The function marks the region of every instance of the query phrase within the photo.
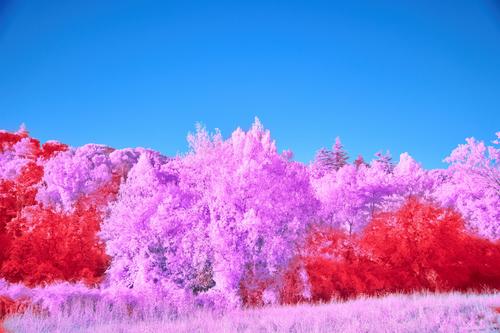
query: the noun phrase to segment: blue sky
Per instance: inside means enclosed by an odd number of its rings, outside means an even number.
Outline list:
[[[6,1],[0,0],[0,127],[13,131],[24,121],[33,136],[44,140],[56,139],[75,146],[90,142],[107,144],[118,148],[140,146],[149,147],[170,155],[187,151],[186,135],[200,121],[209,129],[219,128],[226,137],[237,127],[248,128],[256,115],[269,128],[280,149],[292,149],[298,161],[309,162],[320,147],[332,145],[336,136],[340,136],[350,156],[362,154],[370,161],[376,151],[389,149],[394,157],[406,150],[427,168],[444,166],[441,160],[469,135],[489,142],[500,128],[500,5],[493,0],[445,1],[292,1]]]

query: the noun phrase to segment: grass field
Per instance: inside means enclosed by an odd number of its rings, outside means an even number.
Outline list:
[[[119,311],[104,307],[73,304],[61,313],[48,316],[40,316],[30,312],[10,317],[4,321],[4,327],[9,332],[61,332],[101,332],[105,333],[130,332],[294,332],[423,332],[500,332],[500,314],[497,309],[500,305],[500,294],[464,294],[452,293],[444,294],[390,295],[382,298],[361,298],[346,302],[311,305],[281,306],[232,311],[222,314],[200,311],[181,316],[166,315],[161,311],[145,314],[140,318],[130,318]]]

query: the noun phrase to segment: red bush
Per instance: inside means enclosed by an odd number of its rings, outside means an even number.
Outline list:
[[[4,262],[0,269],[0,276],[11,282],[22,282],[29,286],[33,286],[58,281],[82,281],[90,285],[96,284],[100,282],[109,263],[104,246],[97,236],[102,218],[102,207],[115,196],[119,187],[120,179],[117,175],[113,181],[94,193],[83,197],[76,203],[74,211],[67,213],[53,210],[52,208],[36,205],[24,208],[22,215],[11,221],[8,226],[8,232],[12,237],[8,258]]]
[[[33,162],[29,162],[22,170],[20,176],[15,180],[0,180],[0,268],[9,254],[14,235],[7,233],[7,226],[17,217],[21,215],[22,210],[26,207],[33,206],[36,202],[35,198],[37,191],[35,185],[40,181],[43,175],[43,168]]]
[[[317,229],[308,237],[303,255],[300,259],[307,270],[313,301],[327,301],[333,298],[348,298],[363,294],[374,295],[394,292],[470,290],[479,290],[483,288],[500,289],[500,244],[472,236],[465,231],[463,221],[460,215],[452,210],[441,208],[411,197],[398,211],[377,214],[359,238],[351,237],[333,229]]]
[[[10,315],[22,313],[28,308],[29,304],[27,301],[15,301],[8,297],[0,295],[0,333],[5,333],[9,332],[2,327],[2,321]]]
[[[445,209],[411,198],[396,212],[381,213],[375,216],[373,220],[364,233],[361,245],[370,257],[370,264],[378,266],[379,277],[386,280],[388,286],[386,291],[403,291],[407,292],[424,289],[433,291],[466,290],[472,289],[478,290],[484,287],[500,289],[500,245],[471,235],[465,231],[464,222],[459,214],[449,209]]]
[[[310,300],[307,291],[309,287],[307,279],[307,272],[304,267],[303,262],[298,256],[290,264],[288,268],[283,275],[283,280],[282,287],[280,291],[280,304],[294,304],[307,302]]]
[[[20,313],[24,312],[28,307],[29,306],[29,302],[25,300],[21,301],[16,301],[11,299],[11,298],[4,296],[0,296],[0,321],[4,319],[8,316],[13,314]]]
[[[101,220],[100,212],[94,209],[82,210],[78,208],[72,213],[55,212],[51,209],[34,206],[25,210],[22,217],[13,221],[10,232],[16,235],[13,239],[10,250],[9,257],[3,264],[0,270],[0,276],[11,282],[22,282],[29,286],[53,282],[58,280],[71,281],[82,280],[89,284],[98,283],[107,267],[108,259],[105,254],[103,245],[99,242],[96,236]]]

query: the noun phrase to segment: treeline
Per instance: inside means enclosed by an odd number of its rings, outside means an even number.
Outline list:
[[[456,148],[446,160],[450,164],[447,169],[425,170],[405,152],[395,164],[389,154],[379,154],[369,163],[360,156],[351,164],[339,138],[331,149],[320,149],[313,163],[306,165],[292,160],[290,152],[279,153],[268,131],[257,120],[249,131],[238,129],[226,140],[218,132],[211,135],[201,128],[189,137],[190,151],[182,156],[166,157],[154,151],[141,148],[116,150],[107,146],[91,144],[75,148],[56,142],[41,143],[23,130],[14,133],[0,131],[0,279],[33,287],[62,281],[83,282],[94,288],[124,290],[176,296],[178,300],[198,298],[235,306],[316,301],[393,292],[466,290],[487,288],[500,289],[500,181],[498,140],[488,146],[471,138]]]

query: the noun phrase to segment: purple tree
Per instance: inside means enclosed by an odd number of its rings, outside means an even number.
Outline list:
[[[478,141],[473,138],[467,138],[465,143],[460,145],[452,151],[451,155],[444,160],[451,164],[447,170],[438,175],[440,182],[436,187],[434,197],[443,205],[449,207],[455,207],[465,218],[469,229],[481,236],[494,240],[500,239],[500,170],[499,166],[500,156],[500,149],[494,147],[499,145],[497,140],[493,141],[493,146],[486,146],[483,141]],[[496,137],[500,137],[499,131]]]
[[[337,171],[332,172],[321,177],[311,177],[311,183],[321,204],[320,216],[325,224],[346,230],[350,233],[362,230],[372,217],[376,211],[393,209],[398,207],[409,196],[429,197],[433,187],[433,182],[428,176],[427,172],[406,153],[402,153],[398,164],[394,167],[392,172],[388,172],[387,164],[377,161],[372,163],[371,167],[361,164],[357,167],[353,165],[347,165]]]
[[[347,164],[348,156],[343,147],[339,137],[337,137],[331,151],[322,147],[316,154],[315,159],[309,169],[312,176],[316,178],[322,177],[333,170],[337,171]]]
[[[199,130],[197,134],[189,138],[192,150],[185,160],[192,170],[204,166],[196,172],[196,184],[200,185],[203,196],[210,213],[209,235],[214,255],[214,278],[217,288],[234,300],[238,300],[238,287],[246,271],[250,270],[262,278],[275,274],[284,267],[293,255],[296,243],[300,240],[309,223],[314,219],[317,203],[312,193],[305,167],[299,163],[291,161],[289,153],[279,154],[269,132],[256,120],[251,129],[247,133],[238,128],[225,142],[219,132],[211,137],[203,130]]]
[[[125,182],[121,187],[117,201],[111,204],[109,216],[103,224],[100,235],[106,242],[107,253],[113,258],[108,274],[108,282],[113,286],[120,286],[142,290],[165,292],[169,289],[175,289],[180,291],[203,289],[210,281],[199,281],[201,274],[207,275],[210,250],[204,236],[208,215],[198,208],[199,196],[184,185],[179,174],[177,160],[168,159],[152,151],[143,151],[137,163],[132,167]]]
[[[336,137],[335,143],[332,149],[333,163],[333,169],[338,170],[347,165],[348,157],[348,156],[344,149],[340,139],[339,137]]]
[[[114,175],[125,176],[127,172],[131,167],[136,162],[141,149],[136,150],[132,149],[117,150],[103,145],[90,144],[77,148],[73,148],[67,151],[60,153],[48,161],[44,166],[44,175],[38,190],[37,199],[41,203],[66,210],[71,210],[78,199],[83,195],[90,194],[111,181]]]
[[[103,225],[102,237],[106,240],[108,252],[113,258],[109,274],[111,282],[135,287],[174,288],[197,293],[211,289],[210,293],[220,293],[232,304],[240,304],[239,287],[247,272],[251,271],[264,278],[278,274],[294,253],[294,248],[315,216],[317,204],[309,184],[308,175],[303,165],[289,160],[290,153],[278,154],[268,131],[257,121],[247,133],[238,128],[227,141],[218,133],[211,136],[200,127],[195,135],[189,135],[191,151],[184,157],[166,161],[150,153],[141,156],[138,163],[133,167],[121,188],[118,200],[111,206],[110,215]]]

